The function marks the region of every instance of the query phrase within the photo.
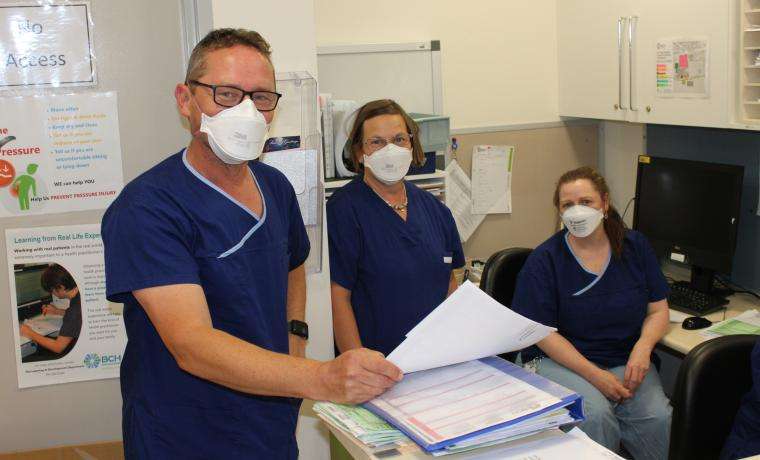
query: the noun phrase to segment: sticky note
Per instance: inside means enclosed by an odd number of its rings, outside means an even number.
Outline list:
[[[688,67],[688,55],[686,54],[682,54],[680,55],[679,56],[679,67],[682,68]]]

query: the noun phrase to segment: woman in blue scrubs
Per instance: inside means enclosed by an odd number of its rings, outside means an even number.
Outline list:
[[[587,420],[580,426],[591,438],[616,452],[621,442],[636,459],[667,459],[672,408],[664,394],[657,370],[649,364],[653,348],[665,333],[668,325],[667,284],[653,249],[642,234],[626,228],[620,216],[611,203],[609,189],[603,177],[592,168],[584,167],[566,173],[560,177],[554,196],[554,203],[566,227],[536,248],[519,274],[512,307],[518,313],[557,329],[534,347],[521,351],[521,360],[540,374],[583,395]]]
[[[753,384],[750,390],[743,397],[735,418],[731,433],[727,438],[721,454],[721,460],[730,460],[760,455],[760,337],[756,342],[751,355],[751,373]]]
[[[417,136],[418,126],[398,104],[391,100],[379,100],[368,103],[358,110],[350,136],[354,164],[359,176],[333,194],[327,205],[333,320],[336,345],[341,353],[361,346],[376,350],[386,355],[402,342],[407,332],[443,301],[457,286],[451,270],[464,265],[463,250],[451,212],[434,196],[403,179],[412,161],[417,165],[424,163],[424,154]]]

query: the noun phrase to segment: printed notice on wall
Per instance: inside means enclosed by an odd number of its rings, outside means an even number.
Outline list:
[[[121,304],[111,304],[106,299],[106,290],[103,245],[98,224],[87,225],[10,229],[6,229],[6,245],[8,253],[8,266],[14,342],[19,388],[118,377],[120,364],[126,341]]]
[[[106,208],[118,194],[123,186],[122,165],[118,125],[116,92],[71,95],[0,98],[0,217],[53,213]]]
[[[657,96],[663,98],[707,98],[709,94],[709,47],[707,38],[680,38],[676,39],[662,39],[657,42],[656,80]]]
[[[478,145],[473,148],[471,172],[472,184],[472,214],[488,214],[511,213],[512,207],[511,186],[513,158],[514,160],[514,146]]]
[[[0,7],[0,45],[0,90],[26,89],[36,87],[55,87],[95,85],[96,79],[93,51],[89,2],[74,2],[61,3],[44,3],[40,2],[15,4]]]

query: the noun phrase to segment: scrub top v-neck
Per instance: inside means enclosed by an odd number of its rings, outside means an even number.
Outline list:
[[[263,212],[258,216],[195,171],[180,151],[128,184],[104,215],[102,229],[105,251],[108,300],[125,303],[124,317],[128,341],[121,368],[125,448],[129,445],[128,457],[210,458],[221,455],[227,458],[249,458],[254,452],[263,458],[296,458],[295,428],[298,404],[290,398],[265,397],[241,393],[194,376],[180,369],[132,292],[150,287],[179,284],[196,284],[202,286],[214,327],[252,344],[279,353],[288,353],[286,306],[288,272],[307,260],[309,243],[292,186],[279,171],[258,162],[249,163],[250,170],[262,196]]]
[[[408,205],[406,222],[360,178],[355,179],[334,193],[327,205],[327,218],[330,259],[331,280],[351,292],[351,302],[363,346],[387,354],[403,341],[405,334],[446,298],[452,269],[464,266],[464,257],[460,240],[451,212],[431,194],[405,181]]]
[[[626,230],[621,257],[610,256],[601,272],[594,273],[586,269],[573,252],[567,240],[567,232],[562,230],[536,248],[529,257],[519,275],[511,308],[522,315],[548,326],[555,327],[584,357],[601,366],[613,367],[625,364],[634,345],[639,338],[649,303],[667,298],[668,286],[651,245],[641,233],[631,230]],[[522,361],[526,362],[542,354],[537,346],[522,351]]]

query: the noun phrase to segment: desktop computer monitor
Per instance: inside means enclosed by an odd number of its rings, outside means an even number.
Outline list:
[[[640,156],[638,166],[633,226],[648,238],[660,258],[665,257],[691,265],[691,288],[708,293],[713,293],[713,280],[716,272],[730,274],[736,243],[742,189],[743,167],[739,166],[658,157]]]

